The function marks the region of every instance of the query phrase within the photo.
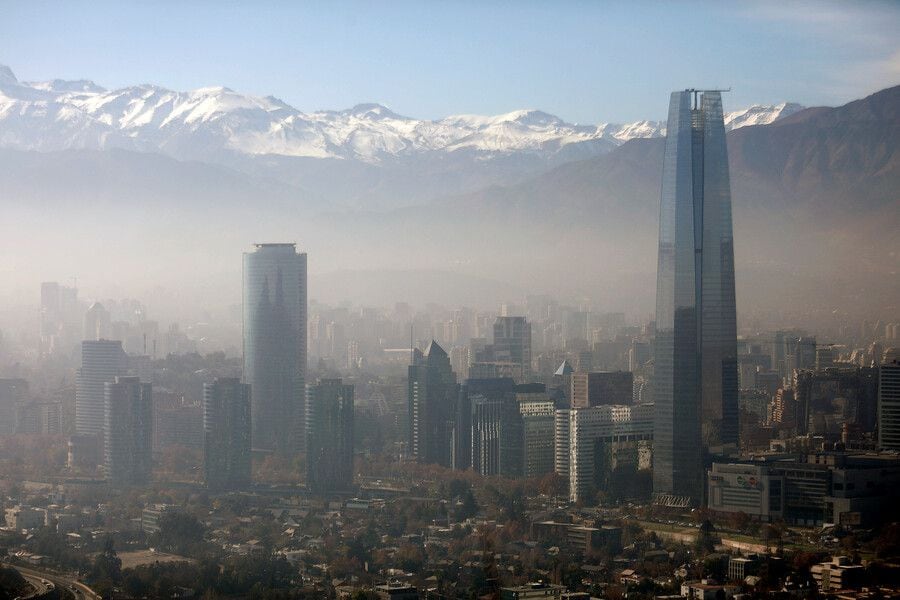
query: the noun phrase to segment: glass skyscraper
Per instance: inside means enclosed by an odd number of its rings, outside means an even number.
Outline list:
[[[144,485],[150,481],[152,468],[152,384],[142,383],[138,377],[119,377],[113,381],[104,383],[105,404],[104,427],[105,459],[105,472],[108,484],[115,486]]]
[[[307,254],[296,252],[294,244],[257,244],[255,251],[243,254],[243,345],[244,381],[251,385],[252,447],[288,453],[299,451],[303,446],[304,387],[307,357]]]
[[[353,484],[354,415],[354,386],[343,384],[341,379],[322,379],[315,385],[307,386],[306,415],[306,439],[307,487],[314,492],[327,492],[351,489]]]
[[[713,449],[738,442],[738,398],[734,264],[730,188],[725,132],[720,91],[687,90],[671,94],[661,192],[656,316],[654,470],[654,493],[699,501],[703,498],[704,458]]]
[[[413,354],[413,364],[408,367],[408,452],[422,463],[441,465],[450,468],[454,463],[454,433],[456,416],[455,403],[458,389],[456,375],[452,370],[448,355],[433,339],[423,353],[417,350]]]
[[[251,483],[251,432],[250,386],[239,382],[238,378],[218,378],[212,382],[203,384],[204,471],[206,486],[216,490],[236,489],[247,486]]]

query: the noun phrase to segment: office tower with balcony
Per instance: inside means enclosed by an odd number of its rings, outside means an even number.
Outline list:
[[[204,469],[205,481],[208,488],[217,490],[238,489],[248,486],[251,482],[251,386],[242,383],[236,378],[218,378],[211,383],[203,384]]]
[[[353,483],[354,386],[343,384],[341,379],[322,379],[317,384],[307,386],[306,413],[306,443],[307,485],[310,490],[318,493],[349,490]]]
[[[105,472],[108,484],[115,486],[144,485],[150,481],[152,461],[152,384],[142,383],[138,377],[116,377],[114,381],[104,383],[105,401],[104,435],[105,453]]]
[[[252,441],[254,447],[290,454],[303,448],[304,384],[307,364],[307,254],[296,252],[295,243],[278,244],[256,244],[255,250],[243,254],[243,342],[244,382],[251,385]]]
[[[696,504],[703,499],[704,462],[712,449],[738,442],[738,398],[734,264],[730,185],[721,95],[718,91],[687,90],[671,94],[663,168],[659,229],[654,397],[656,409],[653,491],[659,496],[687,499]]]

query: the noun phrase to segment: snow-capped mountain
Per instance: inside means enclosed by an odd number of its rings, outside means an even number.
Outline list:
[[[350,159],[374,163],[405,156],[466,151],[483,158],[521,153],[547,158],[588,156],[605,153],[629,139],[664,136],[665,122],[647,121],[625,124],[577,125],[538,110],[521,110],[495,116],[456,115],[433,121],[403,117],[378,104],[361,104],[347,110],[304,113],[276,98],[244,95],[224,87],[206,87],[183,93],[152,85],[140,85],[109,91],[88,80],[21,83],[8,67],[0,66],[0,147],[24,150],[48,151],[77,148],[96,149],[115,148],[160,152],[179,158],[214,160],[227,155],[275,155],[294,157]],[[726,115],[728,129],[770,122],[801,109],[793,103],[773,106],[755,106]]]
[[[776,105],[754,105],[746,109],[730,112],[725,115],[725,126],[727,130],[737,129],[745,126],[760,125],[764,125],[793,114],[805,108],[799,104],[784,102]]]

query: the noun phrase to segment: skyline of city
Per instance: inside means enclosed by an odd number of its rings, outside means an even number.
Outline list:
[[[730,600],[739,597],[812,599],[825,592],[856,600],[900,597],[888,560],[899,559],[898,354],[900,327],[888,293],[874,312],[868,304],[803,321],[785,309],[793,300],[772,283],[775,312],[758,312],[736,265],[743,230],[732,216],[733,182],[749,177],[731,160],[773,132],[795,132],[818,115],[828,123],[833,114],[810,109],[726,133],[721,90],[672,91],[666,137],[628,141],[607,153],[658,152],[658,235],[625,234],[632,246],[657,248],[656,311],[642,310],[647,285],[623,292],[628,302],[585,293],[571,297],[533,271],[524,290],[511,291],[484,281],[505,302],[464,303],[437,288],[438,302],[403,301],[418,287],[435,284],[423,277],[410,287],[352,277],[361,294],[383,287],[396,302],[356,302],[312,300],[309,269],[328,254],[283,239],[288,223],[221,259],[241,264],[241,274],[223,270],[213,293],[239,284],[241,304],[215,310],[199,303],[203,318],[182,324],[157,306],[197,301],[160,292],[144,299],[80,299],[77,283],[42,282],[32,316],[0,338],[0,501],[6,526],[0,530],[0,591],[54,593],[132,600],[175,597],[396,599],[465,598],[604,598]],[[520,236],[531,250],[555,245],[554,238],[530,233],[507,205],[476,249],[488,261],[509,254],[527,274],[532,256],[508,244]],[[448,216],[428,224],[430,212],[413,227],[439,254],[461,246],[458,223]],[[583,252],[552,269],[559,280],[592,280],[610,255]],[[598,169],[596,156],[549,173]],[[188,256],[167,266],[199,278]],[[857,119],[880,100],[867,99],[847,110]],[[270,207],[252,204],[248,214],[277,217]],[[635,212],[635,227],[653,219]]]

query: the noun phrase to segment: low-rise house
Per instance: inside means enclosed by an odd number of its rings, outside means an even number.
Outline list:
[[[865,583],[866,571],[862,565],[854,565],[847,556],[834,556],[831,561],[814,565],[809,569],[817,585],[819,590],[823,592],[859,588]]]
[[[724,594],[726,599],[730,599],[740,592],[740,587],[735,585],[723,585],[703,580],[699,582],[686,582],[681,585],[681,595],[690,600],[717,600],[720,591]]]

